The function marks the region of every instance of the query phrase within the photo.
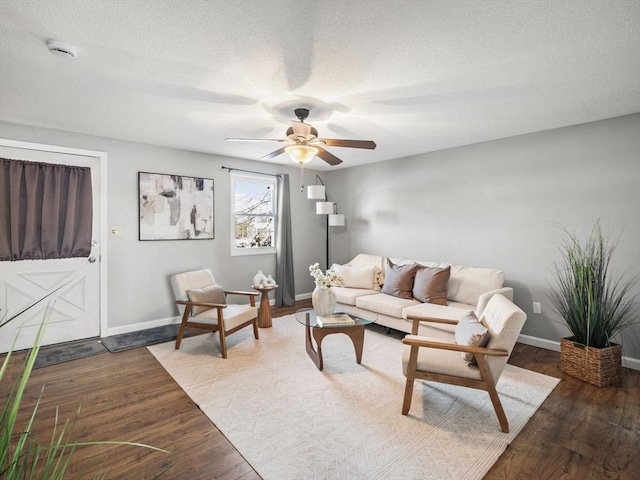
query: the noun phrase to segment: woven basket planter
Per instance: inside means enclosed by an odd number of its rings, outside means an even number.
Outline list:
[[[617,344],[613,344],[609,347],[598,349],[600,348],[586,347],[581,344],[572,341],[573,337],[561,339],[561,370],[562,372],[599,387],[620,383],[622,376],[621,346]]]

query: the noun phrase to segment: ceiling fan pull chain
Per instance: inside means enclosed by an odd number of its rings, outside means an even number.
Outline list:
[[[304,191],[304,163],[302,162],[300,162],[300,168],[301,186],[300,190],[302,194]]]

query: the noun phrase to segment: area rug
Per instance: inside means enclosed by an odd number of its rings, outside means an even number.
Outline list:
[[[512,432],[503,434],[487,393],[467,388],[417,381],[409,416],[400,415],[405,381],[401,367],[402,342],[375,330],[366,330],[362,365],[356,364],[353,345],[347,336],[338,334],[326,337],[323,342],[324,370],[319,372],[305,352],[304,329],[292,315],[274,319],[272,328],[260,330],[260,340],[254,340],[250,327],[227,337],[228,359],[221,359],[217,335],[206,334],[184,340],[179,351],[170,343],[147,347],[181,387],[265,480],[304,479],[481,479],[554,388],[559,379],[507,365],[497,386]]]

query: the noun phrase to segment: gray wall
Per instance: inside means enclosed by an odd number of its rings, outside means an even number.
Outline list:
[[[0,137],[16,140],[107,152],[108,170],[108,226],[122,226],[122,237],[106,237],[108,265],[108,329],[176,316],[177,312],[170,289],[169,278],[174,273],[201,268],[211,268],[217,280],[229,289],[249,290],[253,277],[258,269],[275,275],[275,255],[229,256],[229,202],[230,194],[229,171],[221,169],[222,165],[268,173],[289,173],[292,214],[296,295],[307,294],[313,290],[313,281],[308,272],[308,265],[324,260],[325,244],[324,222],[315,213],[315,202],[306,199],[306,193],[300,193],[300,171],[294,164],[290,167],[179,150],[7,123],[0,123]],[[138,241],[138,191],[137,180],[139,171],[208,177],[214,179],[215,203],[215,239],[198,241]],[[306,183],[312,183],[317,172],[310,170],[305,173]]]
[[[555,341],[566,335],[567,331],[552,310],[548,295],[553,262],[559,259],[557,244],[561,225],[582,236],[589,232],[598,218],[613,237],[620,237],[612,272],[631,276],[640,274],[640,114],[488,142],[328,173],[326,179],[328,195],[347,216],[347,226],[331,230],[332,262],[344,263],[360,252],[474,266],[496,267],[506,272],[507,285],[515,288],[515,301],[529,315],[522,334]],[[624,354],[640,360],[640,324],[623,338]],[[532,314],[532,301],[542,302],[542,315]]]

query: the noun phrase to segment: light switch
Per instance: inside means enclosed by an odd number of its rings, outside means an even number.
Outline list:
[[[533,302],[533,313],[536,314],[541,314],[541,303],[539,302]]]

